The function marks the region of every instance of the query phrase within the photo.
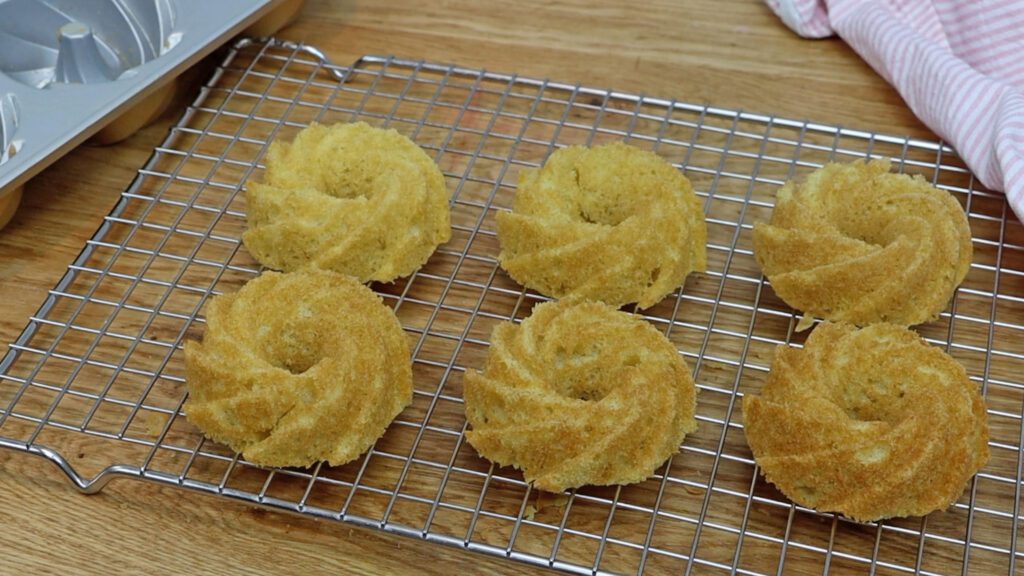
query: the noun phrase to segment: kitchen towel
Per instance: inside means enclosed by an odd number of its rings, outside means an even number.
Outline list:
[[[897,89],[914,113],[937,134],[956,149],[978,179],[988,188],[1005,192],[1012,208],[1019,218],[1024,218],[1024,0],[765,0],[775,13],[794,31],[807,38],[822,38],[836,33]]]

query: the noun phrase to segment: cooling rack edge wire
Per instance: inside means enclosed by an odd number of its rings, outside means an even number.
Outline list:
[[[317,48],[269,39],[238,41],[0,361],[0,447],[45,458],[57,466],[80,492],[97,493],[114,477],[152,481],[300,514],[341,521],[577,573],[782,573],[788,566],[825,574],[864,570],[927,574],[1017,571],[1023,397],[1024,351],[1011,341],[1024,327],[1004,315],[1024,318],[1024,291],[1018,291],[1024,236],[1001,196],[981,189],[948,145],[620,92],[385,56],[365,56],[349,67],[335,66]],[[966,284],[938,324],[922,332],[928,340],[956,354],[985,392],[991,418],[1005,420],[1006,433],[992,440],[1001,465],[981,474],[950,512],[921,519],[861,525],[792,505],[760,478],[742,442],[736,401],[749,380],[764,378],[775,345],[800,345],[796,314],[779,304],[754,266],[747,236],[752,222],[770,214],[773,191],[786,179],[836,158],[888,157],[962,198],[976,231],[976,282]],[[309,471],[260,469],[181,430],[182,377],[171,373],[183,340],[201,334],[200,308],[210,294],[238,287],[223,279],[257,273],[252,261],[239,260],[237,229],[219,227],[244,221],[236,199],[274,135],[334,115],[380,123],[401,122],[439,162],[453,186],[453,223],[458,241],[406,282],[378,288],[414,339],[417,367],[434,378],[371,454],[338,472],[319,466]],[[682,452],[636,488],[582,490],[544,501],[513,472],[482,463],[464,442],[459,381],[466,366],[478,366],[494,321],[520,320],[541,297],[507,283],[497,271],[490,219],[512,195],[511,171],[536,165],[557,146],[628,138],[668,156],[695,181],[710,227],[711,271],[642,315],[670,337],[695,373],[706,408],[699,416],[707,437],[687,438]],[[69,434],[70,442],[113,441],[141,450],[141,457],[100,461],[88,475],[46,440],[51,430]],[[166,310],[196,263],[212,277],[207,290],[192,291],[187,309]],[[108,278],[131,283],[124,295],[105,297],[96,292]],[[116,397],[120,379],[142,379],[133,401]],[[201,141],[211,135],[231,142],[218,154],[204,154]],[[110,377],[96,388],[78,389],[88,370]],[[146,259],[137,275],[116,270],[131,255]],[[121,313],[139,314],[131,333],[117,328]],[[208,240],[232,247],[215,258],[204,252]],[[61,351],[76,335],[85,338],[82,353]],[[162,351],[142,365],[132,364],[142,348]],[[199,238],[193,250],[167,250],[167,241],[188,247],[181,238]],[[238,94],[252,106],[237,113],[226,106]],[[92,326],[84,309],[95,304],[106,310]],[[178,322],[170,335],[152,333],[163,320]],[[234,135],[216,133],[218,120],[234,121]],[[183,200],[172,194],[181,182],[197,190]],[[216,189],[223,204],[203,204],[206,189]],[[132,242],[153,233],[156,247],[138,248]],[[246,127],[267,124],[265,137],[250,137]],[[177,210],[166,223],[153,215],[168,206]],[[66,321],[61,308],[70,298],[77,306]],[[135,291],[149,295],[143,306],[129,299]],[[100,430],[112,409],[117,426]],[[90,263],[111,252],[102,271]],[[16,423],[25,426],[17,437],[4,432]],[[124,354],[111,360],[99,353],[109,348]],[[209,123],[197,131],[190,124],[208,116]],[[19,364],[25,356],[39,360],[23,369]],[[276,68],[258,71],[265,56]],[[232,75],[238,79],[227,91],[221,85]],[[251,151],[238,160],[234,146]],[[118,242],[118,228],[132,232]],[[189,173],[198,164],[209,172]]]

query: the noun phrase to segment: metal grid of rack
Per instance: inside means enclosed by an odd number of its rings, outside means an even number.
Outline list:
[[[1018,571],[1024,392],[1024,231],[1000,196],[978,186],[955,153],[945,145],[593,88],[389,57],[365,57],[349,68],[332,65],[313,48],[274,41],[243,41],[235,46],[0,362],[0,446],[49,458],[84,492],[96,492],[115,476],[154,481],[314,516],[344,521],[578,573],[828,573],[1013,574]],[[763,385],[775,346],[800,344],[807,334],[794,331],[799,317],[776,297],[759,272],[751,251],[751,223],[769,219],[777,186],[828,161],[890,157],[900,171],[921,174],[962,201],[971,221],[976,258],[949,311],[918,331],[961,361],[987,397],[993,457],[952,509],[927,516],[862,525],[793,505],[759,476],[744,439],[737,399]],[[262,172],[261,158],[273,138],[289,139],[308,123],[359,121],[398,129],[427,150],[443,169],[452,193],[453,237],[412,277],[373,287],[398,314],[413,343],[415,399],[365,457],[346,466],[263,470],[201,436],[182,414],[185,391],[181,343],[202,334],[204,305],[212,295],[236,290],[260,270],[239,241],[245,223],[244,183]],[[690,277],[683,288],[641,314],[677,345],[699,383],[698,430],[648,481],[627,487],[588,487],[560,495],[538,494],[514,470],[492,466],[466,445],[461,386],[464,371],[482,366],[491,330],[498,322],[522,320],[542,297],[519,286],[498,268],[494,214],[510,207],[519,170],[539,165],[558,146],[623,140],[655,151],[684,170],[703,201],[709,232],[709,271]]]

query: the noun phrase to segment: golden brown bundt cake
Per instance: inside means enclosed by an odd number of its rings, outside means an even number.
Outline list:
[[[812,173],[803,184],[788,183],[779,190],[771,223],[754,226],[754,251],[757,260],[776,293],[788,304],[813,316],[863,325],[882,321],[907,326],[933,320],[945,307],[969,270],[972,256],[971,232],[964,210],[949,193],[936,189],[919,176],[891,174],[888,160],[876,160],[868,163],[830,164]]]
[[[511,465],[523,470],[525,478],[539,490],[556,491],[587,485],[629,484],[642,481],[679,448],[685,434],[696,430],[695,409],[696,389],[685,362],[668,339],[647,322],[603,303],[564,301],[539,304],[521,324],[503,323],[494,330],[484,372],[468,371],[465,378],[465,409],[471,428],[466,439],[482,456],[501,465]]]
[[[264,182],[247,185],[248,229],[243,235],[244,244],[259,262],[270,269],[291,271],[309,266],[328,269],[357,277],[362,282],[373,281],[388,282],[411,273],[425,263],[436,247],[450,238],[450,214],[444,178],[437,166],[416,144],[396,131],[379,129],[360,123],[326,126],[314,124],[300,132],[292,143],[273,142],[267,154]]]
[[[701,206],[686,177],[658,155],[620,143],[588,148],[577,146],[564,148],[551,155],[541,169],[522,172],[512,211],[497,214],[497,233],[501,245],[500,264],[517,282],[552,297],[575,296],[619,306],[636,301],[642,309],[652,306],[684,282],[690,271],[705,271],[707,231]]]
[[[837,512],[859,521],[921,515],[948,507],[959,497],[969,479],[983,466],[989,457],[987,418],[984,402],[962,366],[938,348],[928,345],[915,332],[890,324],[875,324],[859,330],[850,324],[822,323],[811,333],[803,349],[779,347],[761,396],[746,395],[742,401],[746,438],[766,478],[794,502],[823,511]]]
[[[407,339],[394,313],[373,292],[352,278],[328,271],[310,270],[285,274],[268,272],[247,283],[239,292],[215,297],[206,308],[206,328],[202,343],[190,341],[185,344],[186,380],[189,396],[185,407],[188,419],[209,438],[227,444],[253,463],[270,466],[307,466],[322,460],[336,466],[351,461],[367,450],[399,412],[412,401],[411,362]]]

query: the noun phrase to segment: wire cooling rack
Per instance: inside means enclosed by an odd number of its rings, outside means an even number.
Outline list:
[[[236,45],[49,296],[0,364],[0,445],[55,461],[82,492],[96,492],[115,476],[148,480],[319,517],[343,521],[579,573],[830,573],[1013,574],[1020,571],[1020,507],[1024,390],[1024,232],[1002,197],[979,188],[954,152],[943,145],[636,95],[389,57],[365,57],[349,68],[331,65],[313,48],[272,41],[244,41]],[[975,261],[947,314],[918,330],[962,362],[987,399],[993,458],[950,511],[865,525],[795,506],[760,477],[743,438],[738,399],[762,386],[776,345],[801,343],[806,334],[794,332],[797,319],[761,277],[751,252],[751,224],[769,219],[777,186],[830,161],[869,157],[891,157],[899,170],[921,174],[958,197],[968,212],[974,237]],[[238,240],[245,226],[245,181],[259,177],[268,141],[291,138],[310,121],[330,123],[358,120],[395,128],[418,142],[440,164],[452,193],[453,237],[413,277],[374,287],[396,311],[414,346],[415,399],[365,457],[343,467],[261,469],[198,434],[181,413],[185,395],[182,342],[203,335],[203,308],[213,294],[235,291],[260,270]],[[522,319],[542,297],[521,288],[497,267],[494,214],[510,207],[519,171],[539,164],[558,146],[619,140],[652,150],[684,169],[702,199],[709,229],[709,271],[689,277],[684,288],[642,314],[678,346],[700,387],[697,431],[647,482],[625,487],[589,487],[558,496],[536,493],[513,469],[495,467],[476,455],[464,438],[462,383],[465,370],[481,366],[496,323]]]

